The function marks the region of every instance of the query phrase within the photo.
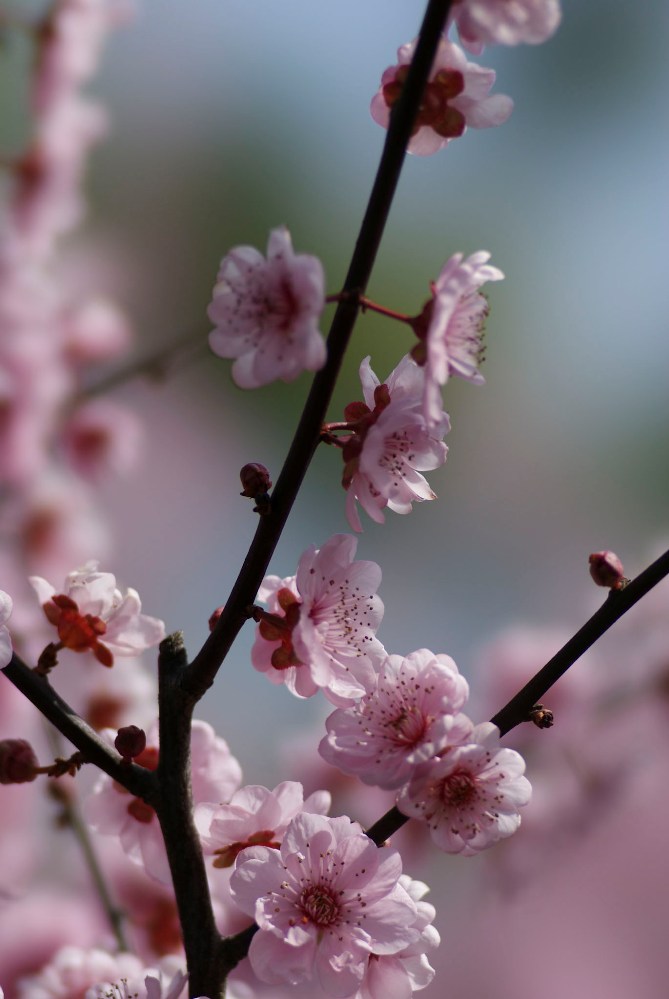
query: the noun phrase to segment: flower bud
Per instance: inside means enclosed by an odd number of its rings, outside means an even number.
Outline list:
[[[589,569],[592,579],[598,586],[607,587],[613,590],[620,590],[629,582],[624,575],[624,569],[621,561],[615,553],[610,551],[601,551],[589,555]]]
[[[39,764],[31,745],[24,739],[5,739],[0,742],[0,784],[14,784],[30,782],[36,778],[39,768]]]
[[[146,736],[144,731],[140,728],[134,725],[129,725],[119,729],[114,742],[116,749],[126,762],[130,762],[134,758],[139,756],[144,750],[146,746]]]
[[[224,605],[218,607],[213,611],[208,620],[208,624],[210,632],[214,630],[224,610]]]
[[[241,495],[247,497],[254,499],[267,493],[272,485],[268,469],[262,464],[253,462],[243,466],[240,472],[240,478],[243,489]]]

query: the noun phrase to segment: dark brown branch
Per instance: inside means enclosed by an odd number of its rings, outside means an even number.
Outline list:
[[[187,690],[197,698],[201,698],[213,682],[219,668],[247,617],[246,609],[254,600],[320,438],[321,428],[360,307],[359,300],[368,283],[398,182],[412,128],[450,7],[450,0],[429,0],[414,56],[401,96],[393,108],[382,156],[341,295],[327,341],[328,354],[325,366],[316,375],[287,457],[271,497],[271,511],[262,517],[244,563],[217,624],[193,662],[186,678]]]
[[[58,695],[47,679],[30,669],[15,652],[11,662],[1,671],[66,738],[84,754],[86,762],[93,763],[133,794],[150,804],[154,803],[156,792],[156,783],[154,775],[146,769],[135,764],[122,763],[120,755]]]
[[[502,736],[518,725],[529,720],[531,710],[566,671],[617,621],[657,584],[669,574],[669,551],[667,551],[622,590],[611,590],[604,604],[554,656],[491,720],[500,730]],[[367,831],[367,835],[379,846],[409,820],[394,806],[372,826]]]
[[[180,632],[168,637],[161,643],[158,664],[160,747],[157,774],[160,793],[156,808],[167,852],[183,936],[189,975],[190,995],[207,996],[214,999],[223,994],[224,969],[220,935],[216,927],[210,897],[204,860],[199,837],[193,820],[191,781],[191,729],[192,705],[185,702],[180,689],[182,677],[187,665],[187,657]]]

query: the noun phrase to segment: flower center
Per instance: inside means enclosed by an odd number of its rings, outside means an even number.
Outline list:
[[[464,90],[464,78],[461,71],[441,68],[427,84],[412,133],[415,134],[422,127],[430,127],[441,136],[445,138],[454,138],[463,134],[466,125],[464,113],[449,105],[449,101],[461,94]],[[390,109],[395,104],[401,93],[409,70],[409,66],[399,66],[394,80],[384,86],[383,91],[384,100]]]
[[[212,865],[216,868],[224,868],[231,867],[234,863],[238,854],[244,849],[250,846],[257,845],[262,845],[276,849],[280,849],[280,842],[276,841],[274,830],[262,830],[250,835],[246,841],[233,843],[225,847],[218,848],[214,852],[215,858]]]
[[[300,906],[305,914],[313,922],[322,927],[330,926],[338,921],[340,911],[338,903],[327,886],[315,885],[304,889],[300,901]]]
[[[403,707],[401,711],[398,715],[390,724],[390,728],[394,730],[394,740],[398,745],[409,746],[414,745],[419,742],[425,733],[426,721],[421,711],[415,706]]]
[[[444,779],[441,790],[441,797],[445,804],[455,808],[461,808],[469,804],[476,796],[476,784],[471,774],[465,771],[457,771]]]

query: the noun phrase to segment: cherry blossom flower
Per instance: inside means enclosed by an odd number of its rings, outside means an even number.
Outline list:
[[[70,572],[65,581],[64,592],[57,594],[54,587],[41,577],[30,577],[30,581],[37,594],[49,622],[57,627],[60,646],[79,652],[90,650],[103,665],[112,667],[114,654],[122,656],[135,656],[160,642],[164,636],[164,624],[160,620],[141,614],[141,602],[137,591],[128,588],[124,596],[117,587],[114,574],[98,571],[98,562],[90,561],[83,568]]]
[[[136,416],[126,408],[104,399],[94,399],[78,408],[64,426],[61,433],[61,443],[66,459],[78,474],[95,483],[108,474],[125,475],[135,467],[139,458],[142,436],[142,427]]]
[[[303,801],[303,787],[299,782],[287,781],[281,783],[272,791],[262,786],[250,785],[237,790],[227,804],[204,803],[195,810],[195,821],[201,836],[204,855],[214,855],[213,866],[217,868],[231,867],[240,851],[251,845],[264,845],[278,849],[288,825],[297,814],[304,812],[326,814],[330,807],[331,797],[328,791],[317,791]]]
[[[130,977],[124,977],[113,983],[111,981],[98,983],[86,992],[84,999],[180,999],[189,977],[181,968],[182,961],[178,958],[170,957],[163,960],[158,968],[144,968],[137,974]],[[207,999],[207,997],[199,997],[199,999]]]
[[[429,426],[437,426],[443,418],[440,387],[446,383],[451,374],[477,384],[483,384],[485,380],[477,369],[483,354],[482,340],[484,323],[489,310],[488,302],[479,289],[485,282],[504,279],[504,275],[499,269],[489,264],[490,253],[479,251],[465,259],[461,253],[454,254],[444,266],[432,287],[432,296],[413,326],[420,341],[412,351],[412,355],[418,363],[425,366],[424,416]]]
[[[511,749],[499,748],[499,730],[491,723],[483,723],[474,729],[467,744],[447,749],[445,753],[419,766],[409,783],[400,793],[396,805],[403,814],[427,823],[434,843],[445,852],[472,855],[513,834],[521,823],[519,808],[527,804],[531,795],[531,785],[524,776],[525,764],[521,755]]]
[[[57,952],[47,966],[39,974],[21,979],[17,984],[16,999],[70,999],[90,996],[87,991],[99,983],[116,979],[137,977],[143,972],[143,963],[135,955],[123,952],[113,955],[99,948],[85,949],[74,946],[66,946]]]
[[[428,428],[421,407],[424,391],[425,373],[408,357],[403,358],[382,386],[372,370],[368,356],[359,367],[365,403],[353,403],[346,407],[345,415],[353,431],[344,443],[343,454],[345,465],[343,484],[347,490],[346,509],[349,523],[354,530],[362,531],[357,501],[376,523],[384,523],[383,509],[387,508],[404,515],[410,512],[414,501],[433,500],[436,496],[420,472],[435,469],[445,462],[448,449],[441,438],[451,429],[448,415],[442,411],[439,421]]]
[[[251,847],[239,856],[231,881],[231,890],[238,905],[260,926],[250,945],[249,957],[254,973],[264,982],[298,984],[314,978],[328,996],[347,996],[355,993],[364,979],[370,955],[398,954],[418,940],[416,904],[399,881],[402,863],[397,851],[378,847],[348,817],[330,818],[302,813],[291,822],[279,851],[264,846]]]
[[[284,226],[270,232],[266,259],[252,246],[239,246],[230,251],[221,262],[208,313],[216,328],[208,337],[212,352],[223,358],[237,358],[232,368],[233,379],[241,388],[257,388],[279,379],[288,382],[294,380],[303,370],[314,371],[322,367],[326,358],[325,344],[318,327],[318,320],[325,304],[323,267],[315,256],[294,253],[289,232]]]
[[[11,638],[9,631],[6,624],[12,612],[13,606],[13,602],[10,596],[0,589],[0,669],[8,665],[12,658],[13,652]]]
[[[397,788],[410,779],[417,765],[440,753],[448,746],[467,741],[474,726],[460,711],[469,694],[468,685],[449,656],[420,649],[408,656],[390,655],[380,669],[377,688],[350,708],[337,710],[326,720],[327,736],[320,742],[319,751],[324,760],[347,773],[357,775],[363,782],[387,789]]]
[[[131,861],[144,867],[150,876],[164,883],[171,883],[170,872],[159,823],[153,808],[141,799],[133,796],[122,786],[103,773],[98,780],[85,804],[85,813],[90,823],[100,834],[117,836],[123,849]],[[241,782],[241,768],[225,741],[216,735],[212,727],[203,721],[194,721],[191,733],[191,758],[193,797],[194,803],[228,801]],[[157,769],[159,756],[157,722],[147,732],[147,747],[135,762],[151,770]],[[117,732],[108,731],[102,733],[112,745]]]
[[[275,684],[284,683],[297,697],[311,697],[321,688],[328,700],[338,706],[347,706],[373,688],[376,682],[375,668],[385,656],[385,649],[375,636],[383,615],[383,603],[376,593],[381,579],[381,570],[375,562],[354,560],[358,540],[351,535],[335,535],[320,549],[311,547],[301,556],[296,577],[266,576],[258,594],[259,599],[268,604],[269,612],[259,611],[260,622],[252,652],[253,666]]]
[[[488,95],[496,76],[494,70],[484,68],[468,61],[463,51],[456,44],[441,38],[407,151],[419,155],[429,155],[435,153],[453,139],[462,135],[467,127],[484,128],[502,124],[507,120],[513,108],[513,101],[506,95]],[[371,113],[374,120],[384,127],[388,127],[391,109],[401,93],[416,46],[415,41],[401,47],[398,51],[398,64],[387,69],[382,76],[381,85],[371,104]]]
[[[403,874],[399,880],[399,885],[405,889],[416,905],[417,915],[412,927],[421,933],[417,941],[393,955],[370,955],[365,977],[355,999],[386,999],[391,996],[409,996],[412,992],[422,990],[433,980],[435,973],[429,962],[425,952],[433,950],[441,943],[439,933],[432,924],[436,914],[434,906],[422,900],[429,889],[426,884]]]
[[[538,44],[544,42],[556,31],[561,19],[560,0],[516,0],[512,3],[501,3],[497,0],[457,0],[452,6],[449,20],[457,24],[460,40],[466,49],[478,55],[486,45],[498,44],[513,45],[521,43]]]

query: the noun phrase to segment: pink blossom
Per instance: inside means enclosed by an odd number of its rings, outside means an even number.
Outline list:
[[[432,924],[436,914],[434,906],[422,900],[429,889],[425,883],[414,880],[403,874],[399,880],[400,886],[404,888],[416,905],[417,915],[412,925],[420,934],[419,939],[394,955],[370,955],[365,978],[354,999],[387,999],[392,996],[409,997],[412,992],[422,990],[433,980],[435,973],[425,954],[440,945],[440,935]]]
[[[65,311],[61,317],[61,333],[63,349],[68,362],[78,367],[108,361],[123,353],[129,346],[132,334],[128,319],[114,302],[99,297],[89,299]]]
[[[249,960],[257,977],[271,984],[298,984],[314,978],[328,996],[349,996],[359,988],[365,976],[370,954],[397,954],[417,941],[420,932],[413,927],[418,913],[414,901],[400,883],[401,861],[397,851],[378,847],[362,833],[359,825],[344,817],[336,818],[301,813],[291,822],[279,851],[265,847],[251,847],[240,856],[231,879],[231,889],[236,902],[260,926],[250,945]]]
[[[468,685],[449,656],[420,649],[405,658],[398,655],[390,655],[380,669],[377,688],[349,708],[335,710],[326,721],[327,735],[320,743],[319,752],[326,761],[347,773],[357,775],[363,782],[386,789],[396,788],[410,779],[417,766],[454,744],[468,741],[473,725],[460,711],[468,696]]]
[[[8,665],[12,658],[13,652],[11,638],[9,631],[6,624],[12,612],[13,606],[13,602],[10,596],[0,589],[0,669]]]
[[[278,848],[288,825],[296,815],[304,811],[317,814],[326,814],[330,806],[331,797],[328,791],[316,791],[304,801],[302,784],[292,781],[281,782],[272,792],[263,786],[251,785],[243,787],[236,792],[227,804],[204,803],[195,810],[195,821],[201,835],[204,854],[214,856],[213,866],[217,868],[231,867],[240,851],[250,845],[263,845]]]
[[[121,953],[113,955],[99,948],[85,949],[75,946],[66,946],[56,953],[47,966],[39,974],[21,979],[17,985],[16,999],[86,999],[90,994],[89,989],[98,983],[121,978],[135,978],[143,971],[143,965],[139,958],[129,953]]]
[[[515,0],[501,3],[497,0],[457,0],[452,6],[450,19],[457,24],[461,43],[471,52],[479,54],[485,45],[499,44],[514,45],[521,43],[537,44],[545,41],[556,31],[561,19],[560,0]]]
[[[93,399],[76,410],[63,428],[61,434],[61,445],[68,461],[78,474],[95,483],[108,474],[125,475],[136,466],[140,455],[142,435],[141,424],[132,412],[106,399]]]
[[[343,484],[347,491],[346,507],[349,524],[356,531],[362,530],[356,502],[378,523],[384,523],[384,507],[402,515],[410,512],[414,501],[433,500],[436,496],[420,472],[435,469],[445,462],[448,449],[441,438],[451,429],[448,415],[442,411],[439,421],[428,429],[421,407],[425,378],[424,372],[408,356],[402,359],[382,386],[370,366],[370,357],[365,358],[359,368],[365,403],[352,403],[345,411],[353,430],[343,447],[345,466]]]
[[[496,73],[468,61],[463,51],[456,44],[441,38],[407,151],[421,156],[435,153],[453,139],[462,135],[467,127],[484,128],[505,123],[513,108],[512,98],[497,94],[490,96],[489,92],[495,80]],[[387,128],[390,120],[390,110],[401,93],[416,46],[415,41],[398,49],[398,64],[387,69],[382,76],[381,87],[371,102],[371,115],[377,123]]]
[[[158,820],[153,808],[141,799],[135,797],[106,775],[101,775],[85,805],[86,815],[90,823],[100,834],[117,836],[123,849],[130,860],[144,867],[149,875],[164,883],[171,883],[169,867]],[[241,768],[224,740],[216,736],[212,727],[203,721],[194,721],[191,733],[191,760],[193,795],[194,803],[229,800],[241,782]],[[147,748],[135,762],[155,771],[159,760],[158,727],[156,722],[147,732]],[[112,745],[117,732],[105,731],[104,734]]]
[[[160,620],[141,614],[141,602],[137,591],[128,588],[124,596],[117,587],[114,574],[98,571],[98,562],[90,561],[82,568],[68,573],[62,593],[56,594],[56,589],[43,578],[35,576],[29,580],[36,592],[49,621],[57,626],[59,638],[63,646],[78,651],[91,650],[104,665],[113,665],[113,654],[123,656],[135,656],[160,642],[164,636],[164,624]]]
[[[309,697],[321,689],[328,700],[338,706],[347,706],[372,688],[376,683],[375,667],[385,655],[383,647],[375,636],[383,615],[383,603],[376,593],[381,579],[381,570],[375,562],[354,560],[358,540],[350,535],[335,535],[320,549],[311,546],[300,558],[296,577],[266,577],[257,597],[268,604],[269,612],[260,612],[260,623],[252,652],[252,665],[276,684],[284,683],[298,697]]]
[[[503,279],[504,275],[499,269],[489,264],[490,253],[480,251],[464,259],[461,253],[454,254],[444,266],[432,287],[433,296],[413,326],[421,342],[412,350],[412,355],[425,369],[424,415],[428,425],[438,425],[443,418],[440,387],[446,383],[450,375],[455,375],[476,384],[483,384],[485,380],[477,369],[483,354],[482,340],[484,323],[489,309],[487,299],[478,291],[485,282]]]
[[[183,964],[180,958],[169,957],[160,962],[160,967],[150,968],[143,968],[137,973],[131,976],[124,976],[116,981],[99,982],[86,992],[84,999],[179,999],[182,995],[189,976],[182,970]]]
[[[409,783],[400,793],[396,806],[406,815],[428,823],[433,843],[446,852],[472,855],[515,832],[520,824],[519,808],[527,804],[531,795],[531,784],[524,776],[525,764],[521,755],[511,749],[499,748],[499,731],[492,723],[483,723],[474,729],[467,744],[450,748],[442,755],[419,766]]]
[[[233,380],[242,388],[256,388],[280,379],[287,382],[294,380],[303,370],[315,371],[322,367],[326,358],[325,344],[318,328],[318,320],[324,307],[324,273],[320,261],[314,256],[294,253],[289,232],[284,226],[270,232],[266,259],[252,246],[238,246],[226,255],[221,262],[208,313],[216,327],[209,337],[211,350],[222,358],[237,358],[232,369]]]

